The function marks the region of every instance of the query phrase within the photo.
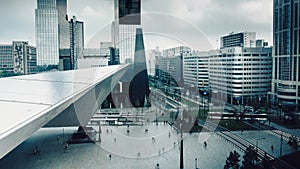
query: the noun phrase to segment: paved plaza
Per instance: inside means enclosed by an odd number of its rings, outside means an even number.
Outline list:
[[[7,168],[16,169],[36,169],[40,168],[47,169],[86,168],[121,169],[125,168],[132,169],[154,169],[158,162],[161,169],[175,169],[179,168],[179,152],[177,132],[168,125],[161,123],[157,126],[152,124],[141,126],[130,126],[130,133],[127,135],[127,126],[122,126],[116,127],[106,126],[102,126],[101,143],[95,143],[73,144],[69,145],[69,149],[65,150],[63,142],[68,138],[70,138],[72,134],[78,128],[43,128],[38,131],[31,137],[2,159],[0,161],[0,168],[7,169]],[[223,168],[226,159],[230,151],[237,150],[241,155],[242,152],[213,133],[197,133],[184,135],[184,158],[185,168],[195,168],[195,158],[197,158],[198,167],[208,169]],[[36,147],[39,151],[40,155],[32,154]],[[203,143],[204,141],[208,142],[206,148]],[[145,129],[149,130],[145,134]],[[155,140],[151,140],[154,136]]]
[[[38,131],[31,137],[2,159],[0,161],[0,168],[7,169],[7,168],[16,169],[37,169],[41,168],[46,169],[64,169],[68,168],[79,169],[85,168],[92,169],[115,169],[119,168],[138,169],[154,169],[157,163],[159,164],[161,169],[179,169],[179,148],[178,143],[180,136],[171,126],[163,123],[156,124],[150,123],[142,126],[101,126],[101,142],[76,144],[70,144],[66,151],[64,143],[78,128],[43,128]],[[185,168],[190,169],[195,168],[195,158],[197,158],[197,163],[198,167],[206,169],[212,169],[223,168],[230,151],[236,150],[241,155],[240,160],[242,160],[243,152],[231,144],[212,132],[201,132],[203,133],[184,134],[184,162]],[[280,139],[266,131],[248,131],[240,132],[234,133],[251,142],[255,145],[256,139],[263,138],[258,141],[258,146],[272,155],[276,157],[280,155]],[[288,146],[286,140],[283,140],[282,149],[282,155],[293,152],[292,148]],[[33,154],[34,150],[39,150],[40,154]],[[97,126],[94,130],[100,130]],[[208,143],[204,147],[204,141]],[[271,151],[271,145],[275,147]],[[96,138],[100,138],[98,134]]]

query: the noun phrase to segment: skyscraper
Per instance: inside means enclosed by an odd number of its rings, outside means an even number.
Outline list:
[[[300,33],[299,31],[300,25],[299,21],[300,11],[300,3],[295,0],[274,0],[273,19],[273,44],[274,42],[273,57],[272,92],[272,100],[279,105],[282,105],[286,112],[295,110],[295,108],[299,108],[300,92],[300,60],[299,62],[300,46],[299,37]]]
[[[35,30],[36,34],[37,56],[37,65],[41,66],[54,65],[58,65],[59,61],[59,49],[64,48],[69,48],[70,41],[69,34],[69,27],[67,13],[67,0],[37,0],[37,9],[35,9]]]
[[[112,32],[113,46],[114,48],[118,48],[119,50],[120,59],[121,63],[133,63],[134,53],[135,48],[136,28],[139,28],[141,24],[141,1],[139,0],[115,0],[115,20],[112,24]]]
[[[83,58],[84,40],[84,23],[80,21],[77,21],[76,17],[74,15],[73,18],[69,21],[70,25],[70,53],[71,69],[77,69],[77,59],[81,59]]]
[[[136,33],[135,50],[134,57],[133,78],[130,85],[129,90],[130,101],[134,107],[144,107],[146,97],[148,99],[150,93],[148,80],[148,76],[146,64],[145,48],[144,47],[143,33],[141,28],[137,28]]]
[[[112,24],[112,44],[114,49],[118,52],[119,58],[119,63],[131,63],[131,65],[121,80],[122,84],[122,90],[125,95],[129,95],[129,87],[130,83],[133,78],[133,74],[134,68],[133,68],[135,48],[136,36],[136,32],[137,28],[141,27],[141,0],[115,0],[115,20]]]

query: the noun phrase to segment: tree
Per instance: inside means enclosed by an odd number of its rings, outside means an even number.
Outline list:
[[[290,146],[295,150],[299,149],[298,148],[298,144],[296,136],[290,136],[289,138],[288,145]]]
[[[226,163],[224,167],[224,169],[238,169],[240,168],[239,163],[240,162],[239,158],[240,156],[238,152],[234,151],[232,152],[230,152],[228,159],[227,157]]]
[[[264,169],[271,169],[272,166],[271,163],[272,162],[269,158],[265,152],[264,157],[264,158],[262,162],[262,165]]]
[[[256,168],[256,164],[255,164],[257,157],[257,153],[256,153],[254,148],[251,144],[246,150],[244,156],[243,155],[242,167],[240,168],[245,169],[254,169]]]
[[[0,71],[0,78],[4,77],[2,78],[6,77],[17,76],[24,75],[21,73],[16,73],[8,71]]]

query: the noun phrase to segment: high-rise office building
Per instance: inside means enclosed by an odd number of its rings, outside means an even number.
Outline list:
[[[147,65],[148,74],[151,76],[155,76],[155,66],[156,58],[161,56],[162,54],[160,50],[159,51],[159,47],[155,47],[157,48],[149,50],[146,51]]]
[[[77,61],[77,59],[81,59],[83,58],[84,40],[84,23],[80,21],[77,20],[75,16],[73,16],[73,18],[69,21],[70,31],[70,55],[71,69],[73,70],[78,68]]]
[[[299,1],[293,0],[274,0],[273,5],[274,5],[273,12],[273,44],[274,48],[273,53],[273,69],[272,86],[271,97],[273,101],[279,105],[282,105],[285,112],[294,112],[297,107],[299,111],[300,91],[300,38],[299,40],[300,31],[299,33],[300,24],[299,20],[300,16],[299,8],[300,10],[300,5]]]
[[[159,57],[156,58],[155,69],[155,76],[157,76],[162,83],[169,85],[173,87],[182,87],[184,83],[183,74],[183,58],[190,55],[191,51],[190,47],[180,46],[163,50],[163,55]]]
[[[136,29],[140,27],[141,23],[141,0],[115,0],[115,20],[112,24],[112,33],[113,47],[119,49],[120,62],[123,63],[133,63],[134,53],[135,47]]]
[[[133,71],[134,75],[129,88],[129,98],[131,102],[134,107],[144,107],[145,103],[149,102],[149,96],[150,92],[149,87],[149,83],[148,74],[146,66],[146,58],[144,44],[143,32],[141,28],[138,28],[136,34],[135,50],[134,57],[134,67]],[[147,100],[144,99],[147,98]]]
[[[29,42],[21,41],[13,41],[12,44],[7,44],[0,45],[0,71],[10,72],[22,74],[32,74],[36,73],[37,69],[36,62],[36,47],[31,46],[27,43]]]
[[[186,87],[189,87],[198,89],[203,88],[207,88],[209,84],[208,70],[209,52],[205,51],[200,52],[196,51],[197,52],[192,52],[188,55],[183,56],[183,71],[184,83]]]
[[[265,105],[267,97],[267,94],[270,89],[271,85],[272,71],[272,48],[253,48],[231,47],[232,48],[227,48],[209,51],[209,64],[208,68],[209,74],[209,86],[214,98],[218,98],[231,104],[252,105],[254,104],[259,105]],[[206,56],[207,54],[203,55]]]
[[[245,31],[247,32],[233,33],[233,32],[228,35],[224,36],[220,38],[221,41],[220,45],[221,50],[222,48],[231,47],[256,47],[256,43],[255,45],[256,39],[256,33],[254,32],[249,32]]]
[[[37,9],[35,9],[35,30],[36,34],[37,56],[37,63],[39,66],[58,65],[59,63],[59,49],[69,48],[70,40],[69,26],[67,12],[67,0],[37,0]]]

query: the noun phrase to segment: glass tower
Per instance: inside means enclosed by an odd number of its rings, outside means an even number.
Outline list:
[[[112,33],[113,45],[114,47],[119,49],[120,62],[123,63],[133,63],[134,53],[135,49],[136,29],[141,27],[141,14],[140,16],[141,10],[141,1],[139,0],[115,0],[115,20],[112,25]]]
[[[69,40],[70,42],[69,33],[69,26],[67,14],[67,0],[37,0],[37,9],[35,9],[35,30],[36,34],[37,56],[37,65],[41,65],[45,66],[50,65],[58,65],[59,61],[59,48],[69,48]]]
[[[72,68],[70,69],[76,69],[78,68],[77,64],[77,60],[78,58],[81,59],[83,58],[84,40],[84,23],[80,21],[77,21],[76,17],[74,15],[73,18],[69,21],[70,25],[70,46],[71,62]]]
[[[284,109],[288,110],[289,105],[295,105],[299,107],[300,93],[300,65],[299,58],[300,48],[299,37],[300,33],[299,30],[300,26],[299,22],[300,10],[300,2],[296,0],[274,0],[273,19],[273,38],[274,40],[273,57],[272,88],[272,92],[271,92],[273,100],[280,105],[282,105]]]

